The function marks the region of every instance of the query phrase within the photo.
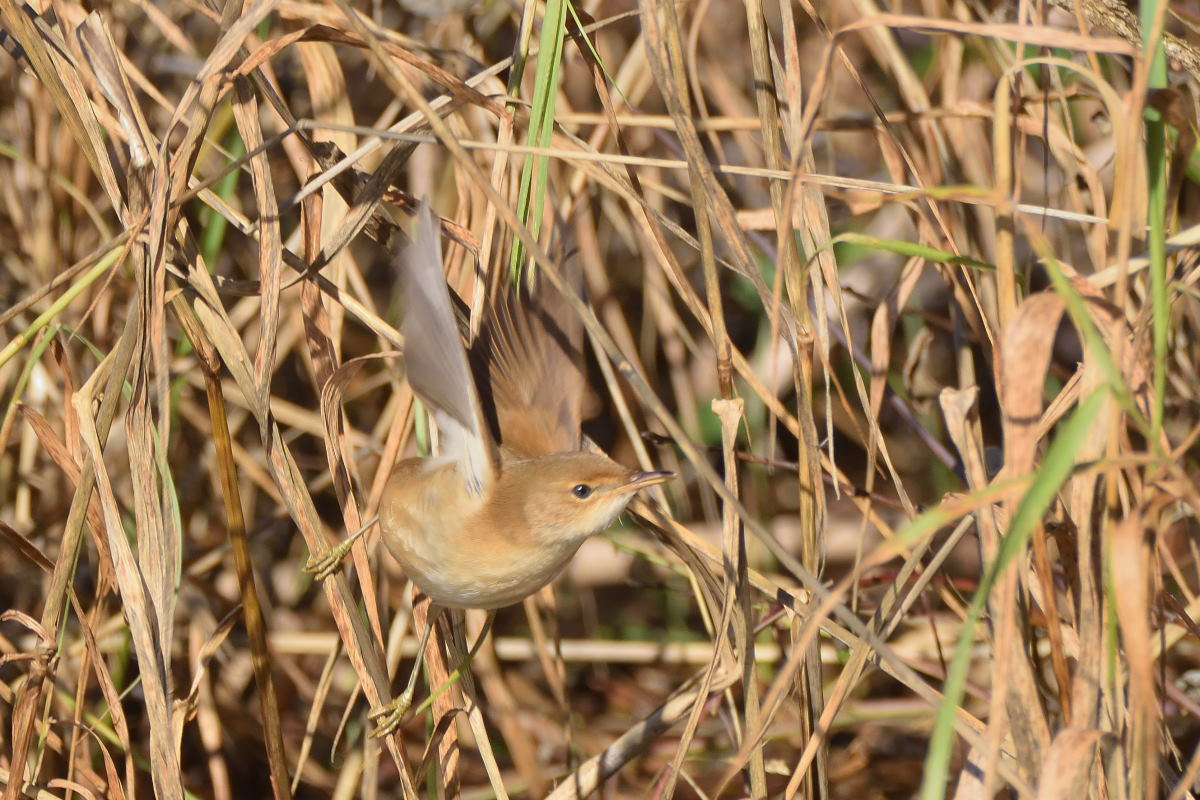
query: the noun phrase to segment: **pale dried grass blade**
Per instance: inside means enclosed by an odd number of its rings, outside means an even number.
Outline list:
[[[333,478],[335,491],[345,519],[347,531],[358,531],[363,527],[364,518],[353,490],[352,478],[354,463],[345,433],[347,423],[341,404],[346,387],[352,382],[363,366],[375,359],[394,357],[399,354],[393,352],[386,352],[371,356],[366,356],[347,362],[328,375],[321,387],[321,413],[325,426],[326,455]],[[378,642],[383,642],[382,623],[379,613],[380,602],[375,584],[374,572],[367,558],[366,548],[359,540],[353,547],[352,552],[369,620]],[[314,362],[321,363],[320,350],[332,354],[330,341],[321,342],[317,337],[327,334],[323,327],[325,316],[319,312],[306,315],[306,326],[309,330],[308,340],[314,351]],[[319,380],[332,364],[323,364],[318,367],[317,374]],[[305,288],[306,301],[309,297],[309,283]]]
[[[104,462],[95,419],[90,410],[88,386],[75,399],[84,451],[94,470],[97,491],[105,518],[106,532],[114,561],[116,582],[122,597],[124,614],[129,623],[146,697],[146,709],[150,723],[150,755],[156,793],[169,800],[182,800],[183,796],[178,758],[173,743],[170,709],[171,684],[168,677],[167,660],[169,656],[160,637],[161,625],[142,570],[125,536],[107,468]]]
[[[254,376],[258,391],[257,405],[265,406],[271,393],[271,382],[275,371],[277,330],[279,326],[279,308],[282,261],[282,243],[276,194],[266,153],[259,153],[250,160],[250,164],[258,222],[258,258],[261,302],[260,335],[254,359]],[[263,138],[257,101],[248,80],[243,78],[236,82],[232,104],[239,131],[247,151],[254,152],[263,144]]]
[[[73,455],[69,453],[67,445],[59,438],[50,425],[39,413],[24,405],[18,407],[46,451],[73,484],[79,486],[81,471]],[[86,518],[88,528],[99,555],[100,579],[105,586],[114,584],[112,558],[104,532],[104,522],[98,499],[92,495],[87,507]],[[80,441],[75,437],[77,447]]]
[[[644,753],[645,747],[682,718],[698,703],[706,699],[695,690],[678,692],[652,714],[627,730],[602,752],[587,761],[548,795],[546,800],[581,800],[596,791],[605,781],[630,760]],[[715,676],[709,687],[710,692],[720,692],[738,680],[738,673],[733,669]]]
[[[349,657],[373,706],[382,705],[390,695],[389,684],[380,654],[379,645],[357,613],[344,578],[336,574],[322,583]],[[245,400],[253,404],[256,393],[248,355],[216,296],[215,289],[206,270],[192,268],[190,272],[191,284],[200,294],[190,307],[195,313],[200,324],[187,323],[189,332],[195,338],[210,342],[233,373]],[[251,409],[261,426],[266,425],[270,437],[266,442],[270,468],[288,509],[311,552],[322,552],[325,546],[324,537],[311,495],[277,424],[269,420],[269,409],[259,407]],[[393,737],[388,737],[387,745],[400,770],[403,791],[406,797],[415,797],[406,763]],[[187,313],[181,313],[180,320],[187,319]]]
[[[121,128],[129,148],[132,167],[138,171],[148,165],[156,146],[140,107],[134,97],[132,88],[122,66],[115,43],[101,16],[96,12],[92,12],[77,29],[76,33],[81,48],[105,97],[116,110]]]
[[[1159,780],[1155,767],[1160,738],[1162,705],[1157,688],[1158,679],[1150,645],[1156,634],[1151,625],[1151,596],[1147,578],[1151,575],[1150,542],[1145,538],[1144,524],[1140,515],[1135,513],[1116,523],[1113,532],[1113,581],[1117,620],[1123,633],[1121,638],[1129,671],[1129,698],[1123,728],[1128,741],[1129,772],[1124,776],[1129,797],[1156,797]]]
[[[1092,781],[1091,772],[1096,761],[1098,746],[1104,736],[1103,732],[1094,729],[1066,728],[1056,735],[1047,753],[1047,761],[1041,770],[1042,780],[1038,788],[1037,800],[1053,800],[1060,798],[1085,796]]]
[[[242,496],[232,453],[231,438],[219,376],[219,364],[211,351],[201,352],[218,466],[220,472],[227,524],[234,557],[242,604],[242,613],[251,644],[251,656],[258,696],[273,795],[278,800],[290,799],[288,773],[277,698],[272,672],[272,659],[266,644],[266,621],[255,580],[242,505]]]
[[[51,42],[55,36],[44,20],[25,3],[14,0],[5,0],[0,6],[0,20],[6,33],[15,38],[32,66],[33,71],[49,93],[53,103],[71,130],[74,142],[80,147],[92,170],[104,188],[113,207],[119,210],[123,208],[122,195],[104,145],[104,138],[84,88],[74,67],[67,59],[68,49],[59,42]]]

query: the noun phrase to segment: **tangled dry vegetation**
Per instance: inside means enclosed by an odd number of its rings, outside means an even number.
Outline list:
[[[5,797],[580,797],[595,790],[605,797],[1191,797],[1200,767],[1197,509],[1198,356],[1196,103],[1191,13],[1145,2],[1141,21],[1117,0],[1024,3],[735,0],[436,3],[330,0],[82,3],[0,1],[7,55],[0,64],[0,781]],[[479,322],[485,281],[526,262],[554,276],[569,250],[586,278],[592,437],[619,460],[682,475],[585,548],[553,589],[504,612],[468,676],[382,742],[368,738],[367,709],[392,696],[424,610],[370,532],[336,576],[316,583],[300,566],[372,519],[392,463],[429,445],[425,420],[403,378],[394,253],[423,195],[445,219],[447,277]],[[446,632],[427,668],[431,686],[481,624],[473,613]],[[1141,42],[1146,23],[1169,57],[1155,62]]]

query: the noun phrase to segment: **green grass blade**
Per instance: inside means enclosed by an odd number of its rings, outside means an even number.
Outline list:
[[[965,256],[960,256],[948,251],[908,241],[889,239],[853,232],[846,232],[833,237],[826,246],[845,244],[871,249],[885,251],[908,257],[919,257],[933,262],[972,267],[983,270],[995,271],[994,265]]]
[[[84,274],[55,300],[46,311],[41,314],[25,329],[17,334],[0,352],[0,366],[2,366],[34,338],[40,330],[52,321],[81,293],[97,279],[109,270],[127,251],[122,247],[116,247],[100,259],[89,271]]]
[[[555,101],[560,78],[566,15],[568,0],[547,0],[542,26],[535,76],[534,92],[531,101],[530,122],[527,134],[527,144],[532,147],[548,147],[551,141],[554,122]],[[527,155],[524,160],[518,194],[517,216],[536,238],[539,234],[544,205],[549,161],[542,155]],[[525,257],[524,246],[514,240],[510,258],[510,269],[514,276],[518,274]]]
[[[1162,426],[1165,403],[1167,340],[1170,311],[1167,290],[1166,239],[1166,194],[1167,190],[1165,121],[1159,109],[1147,107],[1144,113],[1145,122],[1148,204],[1147,209],[1149,265],[1152,310],[1153,374],[1152,380],[1153,396],[1150,425],[1151,447],[1156,447]],[[1140,4],[1144,52],[1150,55],[1148,86],[1150,90],[1167,88],[1166,62],[1161,39],[1159,0],[1148,0]]]
[[[1019,504],[994,560],[988,567],[969,606],[943,688],[944,697],[938,709],[926,759],[920,800],[937,800],[944,797],[954,739],[954,720],[963,697],[976,624],[980,620],[990,592],[1002,573],[1024,549],[1038,520],[1043,516],[1075,465],[1075,456],[1087,438],[1108,394],[1105,388],[1087,397],[1068,418],[1048,450],[1043,463],[1029,489]]]

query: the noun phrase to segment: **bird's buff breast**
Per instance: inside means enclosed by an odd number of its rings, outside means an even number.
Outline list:
[[[433,602],[446,607],[492,609],[514,604],[553,580],[565,567],[578,548],[580,542],[562,542],[552,546],[528,541],[513,524],[488,518],[481,500],[468,495],[455,471],[447,465],[432,465],[437,475],[428,475],[429,466],[404,464],[392,476],[393,489],[385,494],[387,500],[380,511],[384,543],[407,575]]]

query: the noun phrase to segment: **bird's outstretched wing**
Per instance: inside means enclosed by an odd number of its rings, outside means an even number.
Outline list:
[[[423,200],[417,215],[417,228],[411,244],[399,260],[405,289],[405,307],[401,328],[405,338],[405,361],[408,379],[414,391],[433,411],[441,437],[443,453],[456,459],[467,489],[475,495],[484,495],[495,480],[497,459],[495,446],[486,423],[453,312],[443,269],[438,227],[427,203]]]
[[[581,414],[586,386],[583,365],[581,324],[560,293],[542,279],[531,286],[507,285],[502,287],[485,330],[490,388],[503,447],[525,458],[577,450],[581,448]],[[568,282],[578,286],[582,283],[578,270],[569,264],[564,269]]]

